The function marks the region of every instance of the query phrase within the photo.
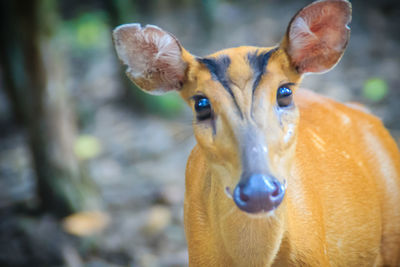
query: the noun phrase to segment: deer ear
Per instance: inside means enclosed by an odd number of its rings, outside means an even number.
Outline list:
[[[350,29],[348,26],[351,20],[351,4],[345,0],[321,0],[312,3],[299,11],[292,19],[288,27],[286,35],[281,45],[287,52],[293,65],[300,74],[309,73],[318,73],[325,72],[335,66],[340,59],[347,45],[350,34]]]
[[[113,37],[114,43],[119,59],[128,67],[126,71],[129,78],[142,89],[147,92],[153,94],[161,94],[168,91],[180,89],[185,79],[187,64],[182,58],[182,47],[176,38],[172,35],[155,26],[149,25],[142,28],[140,24],[127,24],[117,27],[113,32]]]

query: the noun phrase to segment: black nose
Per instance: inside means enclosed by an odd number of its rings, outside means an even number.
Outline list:
[[[272,210],[279,206],[283,199],[285,192],[285,188],[276,178],[269,176],[261,174],[252,174],[247,177],[243,177],[239,183],[234,190],[233,198],[237,206],[242,210],[246,212],[251,213],[267,212]]]

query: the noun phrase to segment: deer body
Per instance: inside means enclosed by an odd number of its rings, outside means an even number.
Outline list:
[[[186,178],[185,213],[186,232],[194,266],[203,266],[212,262],[211,266],[381,266],[383,257],[391,260],[385,263],[391,266],[399,266],[399,237],[392,234],[399,232],[400,214],[398,207],[400,202],[399,186],[400,168],[400,159],[395,143],[376,117],[305,90],[299,90],[295,100],[300,110],[300,118],[296,151],[296,161],[285,197],[284,206],[276,210],[274,215],[268,216],[251,217],[232,207],[231,199],[227,198],[218,182],[218,177],[214,177],[209,163],[199,147],[195,148],[188,160]],[[390,161],[381,165],[379,158]],[[261,258],[254,255],[265,255]],[[344,168],[338,170],[337,165]]]
[[[352,7],[346,0],[321,0],[313,3],[299,11],[290,22],[286,34],[279,46],[266,48],[245,46],[223,50],[203,58],[193,56],[182,47],[175,37],[155,26],[142,27],[138,24],[121,25],[114,32],[114,40],[119,58],[128,66],[127,75],[143,90],[150,93],[161,93],[176,89],[185,101],[192,107],[195,115],[193,127],[197,143],[188,160],[186,174],[186,187],[184,207],[185,227],[190,266],[400,266],[400,155],[395,142],[378,119],[356,107],[339,103],[298,87],[304,74],[326,72],[340,60],[348,41]]]

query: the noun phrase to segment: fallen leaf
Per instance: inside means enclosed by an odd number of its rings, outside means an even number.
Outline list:
[[[83,212],[75,213],[71,215],[64,218],[62,224],[64,230],[69,233],[78,236],[89,236],[100,232],[106,228],[110,221],[110,219],[108,215],[102,212],[98,211],[85,211]]]

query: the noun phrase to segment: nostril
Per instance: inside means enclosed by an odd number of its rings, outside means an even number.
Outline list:
[[[272,193],[271,194],[272,197],[276,197],[280,195],[281,189],[280,191],[280,186],[279,182],[274,180],[273,182],[273,186],[275,187]]]
[[[243,190],[241,190],[239,195],[241,200],[244,202],[250,201],[249,200],[249,196],[244,193]]]
[[[279,188],[277,188],[272,192],[271,196],[273,197],[277,197],[278,196],[280,192]]]

